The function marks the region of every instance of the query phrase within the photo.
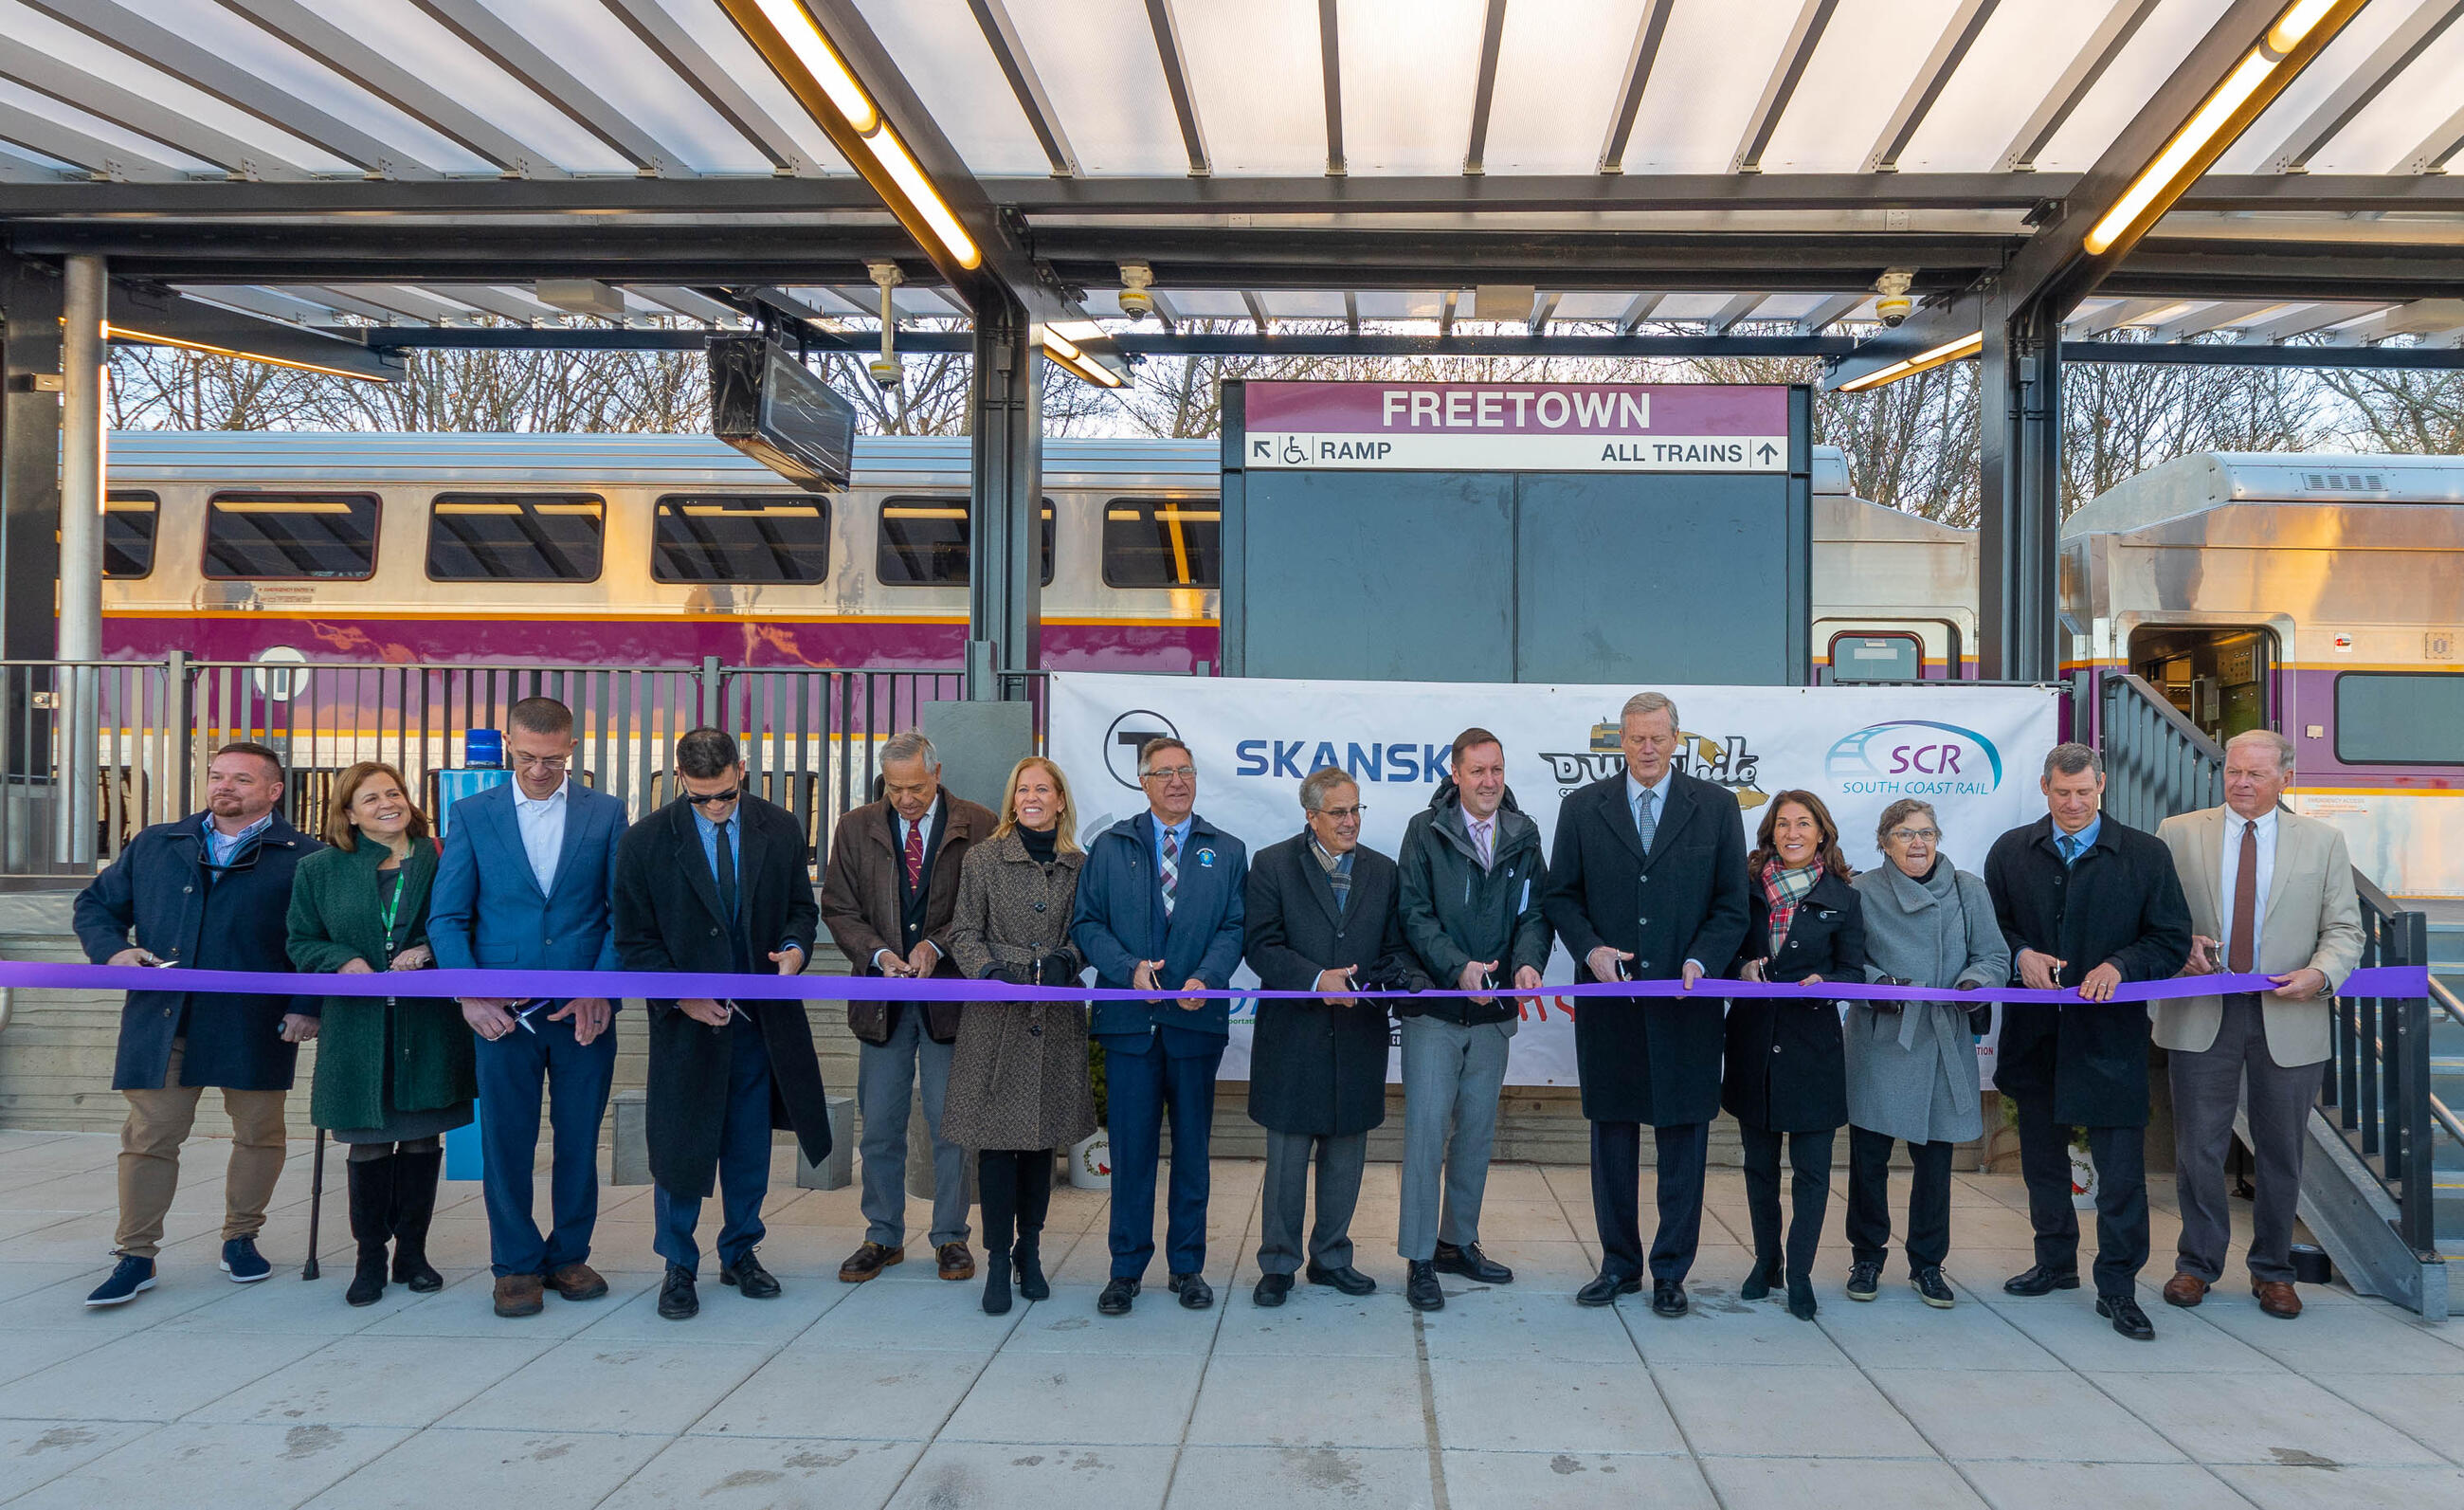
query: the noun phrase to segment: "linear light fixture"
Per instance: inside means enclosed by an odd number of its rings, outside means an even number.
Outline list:
[[[1082,380],[1102,388],[1116,389],[1124,387],[1124,378],[1110,367],[1085,354],[1079,346],[1048,326],[1042,328],[1042,347],[1046,358]]]
[[[2247,54],[2082,238],[2086,254],[2101,256],[2134,230],[2151,224],[2258,113],[2247,107],[2272,80],[2278,92],[2291,79],[2274,78],[2299,46],[2332,17],[2339,25],[2367,0],[2297,0],[2278,15],[2259,45]]]
[[[1858,378],[1837,385],[1837,392],[1861,392],[1948,363],[1981,353],[1984,339],[1982,331],[1937,346]]]
[[[894,190],[893,211],[902,204],[912,213],[911,232],[916,221],[959,267],[972,271],[982,264],[981,250],[893,129],[803,0],[722,0],[723,6],[763,57],[810,111],[817,96],[840,119],[876,163]],[[802,78],[789,76],[790,63]],[[779,46],[765,46],[765,34]]]
[[[389,378],[353,370],[132,329],[125,326],[105,324],[104,339],[173,347],[204,354],[269,365],[325,375],[381,384],[390,382]]]

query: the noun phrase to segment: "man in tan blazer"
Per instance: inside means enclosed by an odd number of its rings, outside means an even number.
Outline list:
[[[2177,1187],[2182,1218],[2177,1272],[2162,1292],[2171,1305],[2195,1307],[2221,1277],[2231,1229],[2224,1166],[2246,1085],[2249,1134],[2255,1166],[2253,1238],[2248,1256],[2255,1296],[2265,1314],[2288,1320],[2300,1314],[2289,1255],[2308,1112],[2321,1085],[2321,1064],[2332,1055],[2332,993],[2358,964],[2364,944],[2357,893],[2344,837],[2332,826],[2284,811],[2278,801],[2294,780],[2292,741],[2273,731],[2253,729],[2227,744],[2224,807],[2168,817],[2157,831],[2172,854],[2196,933],[2186,972],[2265,972],[2276,985],[2267,992],[2173,999],[2155,1004],[2154,1041],[2168,1051],[2176,1133]]]

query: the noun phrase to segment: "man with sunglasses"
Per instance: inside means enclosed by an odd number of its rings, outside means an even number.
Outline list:
[[[697,1219],[715,1187],[723,1200],[723,1223],[716,1239],[720,1282],[749,1299],[776,1299],[781,1287],[754,1252],[766,1232],[759,1215],[769,1178],[774,1128],[791,1128],[811,1164],[825,1163],[832,1146],[825,1099],[805,1008],[800,1000],[735,1000],[712,996],[649,1001],[646,1138],[654,1191],[654,1247],[668,1264],[656,1309],[665,1320],[685,1321],[699,1314]],[[627,971],[712,975],[799,974],[810,956],[819,920],[805,830],[791,813],[745,790],[746,774],[734,739],[716,728],[697,728],[679,739],[674,759],[678,797],[627,831],[620,847],[615,906],[616,947]]]
[[[221,1268],[237,1283],[262,1281],[273,1270],[253,1244],[287,1154],[284,1098],[293,1083],[298,1043],[317,1036],[319,997],[183,992],[176,968],[289,972],[287,912],[295,865],[320,845],[297,831],[276,810],[285,786],[280,759],[262,744],[239,743],[219,749],[209,766],[207,811],[145,829],[76,899],[75,926],[89,959],[96,964],[165,966],[165,989],[129,991],[124,1004],[113,1084],[130,1103],[118,1167],[120,1210],[114,1273],[85,1301],[92,1308],[123,1304],[156,1284],[156,1256],[178,1179],[180,1147],[191,1128],[204,1086],[220,1087],[234,1137],[227,1171]]]
[[[442,968],[613,970],[616,966],[610,914],[616,850],[627,821],[624,802],[571,779],[574,716],[560,700],[538,696],[517,700],[507,713],[506,745],[515,779],[452,804],[432,896],[429,939]],[[606,1296],[607,1282],[587,1263],[598,1208],[597,1146],[617,1056],[612,1002],[603,997],[555,1001],[465,997],[462,1013],[475,1033],[484,1167],[483,1191],[491,1236],[495,1313],[509,1319],[539,1314],[547,1288],[576,1303]],[[552,1128],[551,1229],[543,1237],[534,1218],[534,1167],[544,1087]]]

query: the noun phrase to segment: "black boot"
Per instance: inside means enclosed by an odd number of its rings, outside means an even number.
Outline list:
[[[349,1225],[358,1245],[355,1274],[344,1299],[352,1306],[369,1306],[383,1297],[386,1277],[389,1217],[394,1192],[398,1156],[389,1155],[372,1160],[350,1159],[347,1163]]]
[[[1011,1253],[1019,1294],[1027,1300],[1038,1301],[1049,1299],[1049,1284],[1040,1265],[1040,1237],[1049,1207],[1052,1163],[1048,1154],[1031,1154],[1021,1157],[1017,1209],[1017,1241]]]
[[[984,1149],[979,1151],[979,1197],[982,1220],[985,1251],[982,1308],[986,1314],[1002,1315],[1011,1308],[1010,1270],[1019,1191],[1018,1156],[1006,1150]]]
[[[1760,1257],[1739,1290],[1739,1299],[1749,1301],[1763,1299],[1783,1283],[1783,1261],[1775,1254]]]
[[[1011,1261],[1008,1253],[991,1252],[986,1255],[983,1265],[984,1286],[981,1306],[987,1315],[1004,1315],[1012,1308],[1011,1275]]]
[[[442,1277],[429,1262],[424,1250],[434,1210],[443,1157],[441,1149],[397,1154],[393,1161],[395,1171],[389,1224],[394,1242],[391,1277],[414,1293],[427,1294],[443,1288]]]

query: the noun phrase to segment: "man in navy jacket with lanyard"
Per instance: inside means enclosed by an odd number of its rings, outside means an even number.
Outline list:
[[[1246,861],[1243,843],[1194,814],[1197,769],[1185,744],[1160,736],[1141,746],[1137,768],[1150,811],[1115,825],[1093,840],[1081,875],[1070,936],[1097,970],[1099,987],[1158,991],[1157,1001],[1100,1001],[1092,1010],[1091,1035],[1105,1047],[1113,1171],[1111,1229],[1111,1271],[1097,1306],[1105,1316],[1128,1313],[1155,1250],[1154,1214],[1162,1120],[1169,1109],[1174,1140],[1166,1242],[1169,1287],[1190,1310],[1210,1307],[1214,1296],[1202,1275],[1215,1079],[1229,1028],[1227,1000],[1160,997],[1164,990],[1223,989],[1242,957]]]

